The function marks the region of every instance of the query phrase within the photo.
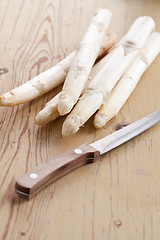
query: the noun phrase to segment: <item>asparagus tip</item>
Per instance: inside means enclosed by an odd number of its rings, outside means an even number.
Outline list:
[[[35,119],[35,123],[38,125],[42,125],[48,123],[48,119],[49,115],[47,111],[44,110],[46,109],[42,109],[36,116]]]
[[[100,113],[102,114],[96,114],[94,120],[94,124],[95,128],[98,128],[96,129],[104,127],[106,124],[108,120],[108,119],[105,113]]]
[[[59,101],[58,108],[59,113],[61,116],[66,114],[70,112],[74,104],[73,98],[66,96],[65,97],[60,99]]]
[[[63,124],[62,129],[62,136],[64,137],[72,135],[76,133],[79,129],[81,125],[79,116],[75,115],[74,116],[66,118],[66,119]]]

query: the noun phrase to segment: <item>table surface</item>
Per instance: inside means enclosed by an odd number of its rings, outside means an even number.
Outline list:
[[[160,109],[159,93],[160,85],[160,55],[145,73],[132,94],[117,116],[108,123],[103,129],[97,130],[93,127],[93,116],[78,133],[68,138],[61,138],[61,128],[65,117],[60,118],[43,127],[35,125],[34,120],[37,113],[44,107],[45,103],[61,90],[61,86],[35,100],[13,108],[1,107],[0,114],[0,239],[17,240],[21,239],[38,240],[65,239],[70,240],[74,239],[79,240],[123,240],[141,239],[149,240],[158,239],[160,235],[160,166],[159,155],[160,127],[159,123],[149,130],[137,137],[106,154],[97,162],[80,168],[60,179],[46,188],[29,201],[16,197],[14,191],[15,181],[28,170],[48,160],[52,157],[86,142],[91,143],[115,131],[118,125],[128,124],[153,112]],[[52,66],[75,49],[86,30],[95,11],[99,8],[110,8],[113,13],[112,21],[110,27],[117,35],[118,40],[124,35],[136,17],[144,15],[152,16],[156,24],[156,30],[160,32],[160,0],[88,0],[60,0],[27,0],[0,0],[0,70],[0,95],[23,83]]]

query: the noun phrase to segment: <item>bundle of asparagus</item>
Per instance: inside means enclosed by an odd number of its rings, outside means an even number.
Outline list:
[[[64,82],[62,91],[49,101],[44,108],[38,114],[35,119],[36,123],[40,125],[45,124],[53,120],[62,115],[69,114],[63,124],[62,129],[62,135],[67,136],[76,133],[83,124],[98,110],[95,116],[94,125],[97,128],[101,128],[112,118],[118,113],[136,86],[142,75],[160,52],[160,33],[155,32],[155,24],[153,18],[146,16],[137,18],[123,38],[115,45],[116,39],[115,34],[108,29],[112,14],[108,9],[101,9],[96,12],[78,48],[63,60],[50,69],[44,72],[22,85],[0,96],[0,106],[14,106],[32,100],[54,88]],[[102,58],[96,64],[96,60]]]
[[[112,90],[116,84],[122,76],[127,70],[131,64],[140,52],[140,50],[148,40],[147,40],[150,35],[154,30],[155,26],[153,19],[149,17],[139,17],[133,24],[127,33],[122,39],[115,47],[105,58],[105,64],[96,75],[91,82],[88,88],[84,93],[72,111],[67,117],[62,127],[62,135],[67,136],[76,133],[83,124],[102,106],[110,94]],[[99,119],[102,123],[103,120],[101,116],[101,120],[98,114],[94,122],[96,127],[100,126]],[[157,53],[159,52],[158,46],[156,47]],[[121,95],[122,100],[124,95]]]

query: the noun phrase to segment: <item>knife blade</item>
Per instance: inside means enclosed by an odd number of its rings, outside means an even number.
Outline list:
[[[62,154],[50,160],[43,163],[32,170],[31,170],[25,174],[16,182],[15,186],[15,190],[16,194],[24,198],[28,198],[28,199],[32,197],[40,191],[51,183],[62,177],[67,174],[76,169],[86,164],[94,162],[99,159],[101,155],[115,148],[133,138],[150,128],[158,122],[160,121],[160,110],[159,110],[141,119],[136,121],[121,129],[95,142],[91,144],[84,143],[86,144],[81,145],[76,148]]]

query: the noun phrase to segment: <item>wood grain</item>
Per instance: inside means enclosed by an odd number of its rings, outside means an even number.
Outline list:
[[[160,163],[159,159],[160,123],[143,134],[103,156],[100,161],[80,168],[52,184],[29,201],[16,197],[14,191],[15,181],[28,170],[59,154],[86,142],[90,143],[116,130],[118,126],[132,122],[160,108],[159,94],[160,84],[160,55],[142,77],[138,85],[117,117],[110,121],[103,129],[95,130],[93,126],[93,117],[88,121],[85,127],[72,137],[66,138],[61,138],[61,129],[64,117],[60,118],[44,127],[36,126],[34,122],[35,117],[49,99],[59,91],[60,87],[31,102],[12,108],[1,107],[0,112],[0,223],[0,240],[17,240],[22,239],[31,240],[60,240],[65,239],[70,240],[74,239],[79,240],[97,239],[106,240],[132,240],[136,239],[157,240],[160,235],[159,225],[160,221]],[[1,58],[0,63],[0,94],[5,92],[27,81],[41,72],[47,69],[66,56],[76,47],[84,33],[96,9],[105,7],[111,9],[113,13],[111,29],[115,31],[119,40],[139,15],[149,15],[153,17],[156,23],[156,30],[160,32],[160,0],[112,0],[93,0],[85,1],[63,0],[59,1],[43,0],[8,0],[4,1],[0,0],[0,54]]]

